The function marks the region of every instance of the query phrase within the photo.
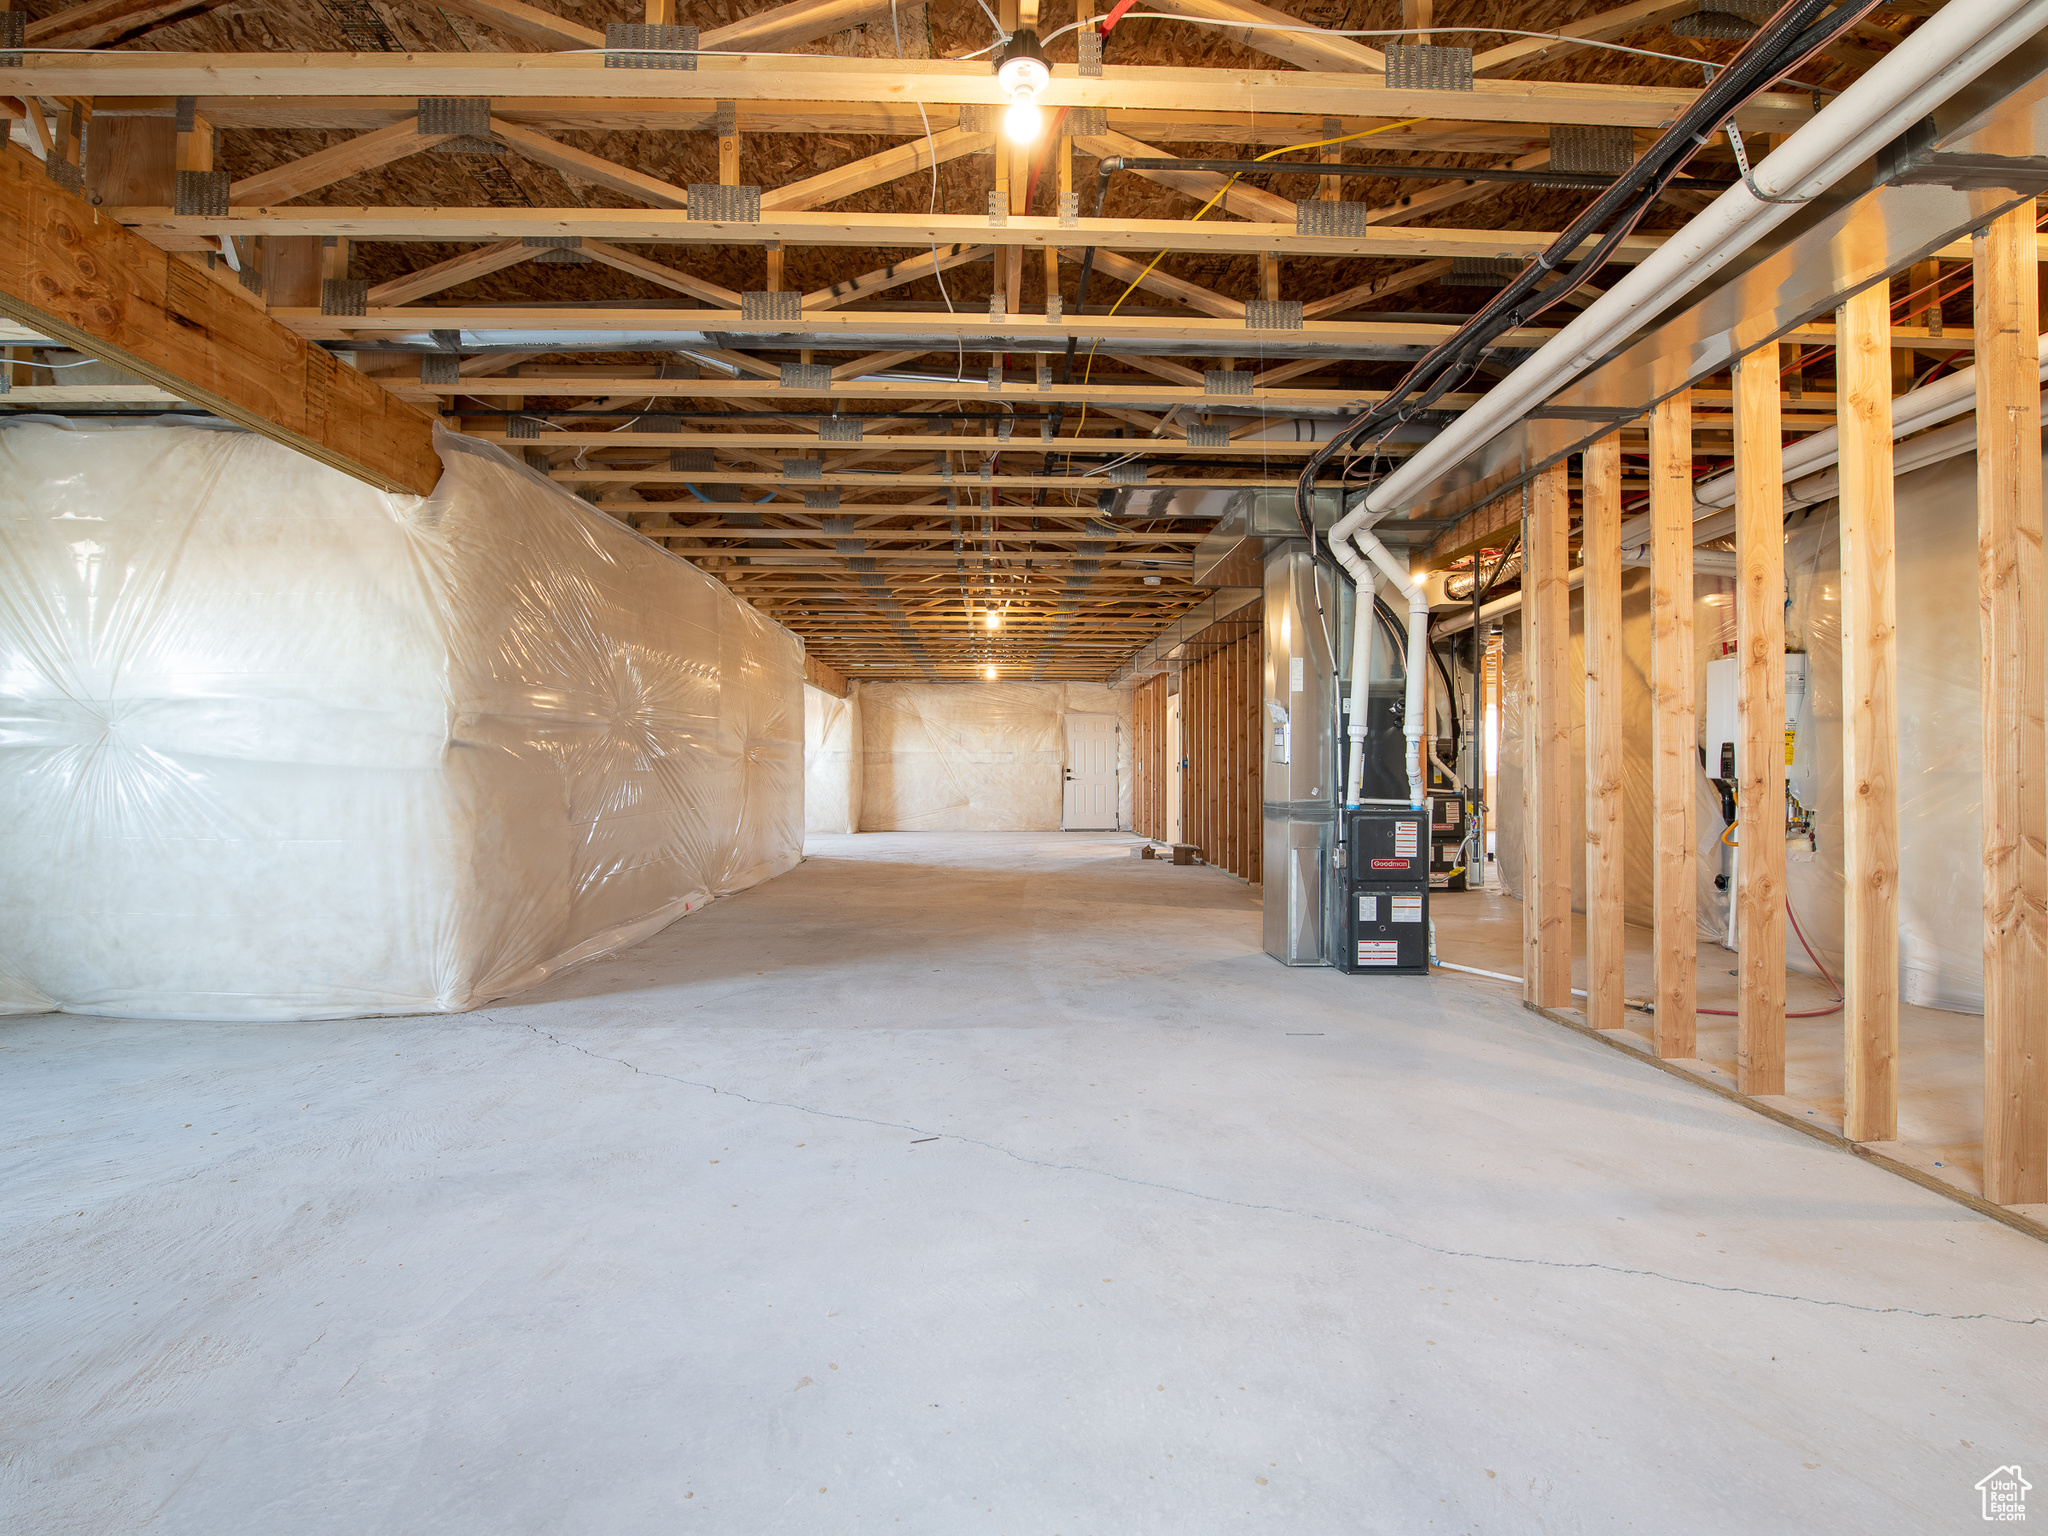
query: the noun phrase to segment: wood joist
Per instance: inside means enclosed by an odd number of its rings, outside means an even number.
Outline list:
[[[673,80],[695,97],[760,105],[861,99],[936,106],[1008,105],[986,62],[785,55],[766,61],[701,57],[695,69],[662,77],[651,71],[606,68],[602,54],[186,54],[158,51],[88,56],[27,52],[18,65],[0,69],[0,94],[52,97],[181,97],[617,98],[656,96]],[[1688,105],[1697,91],[1680,88],[1508,80],[1479,80],[1471,92],[1387,88],[1355,73],[1283,70],[1197,69],[1108,65],[1100,77],[1082,77],[1060,66],[1039,99],[1042,106],[1184,111],[1199,101],[1211,112],[1320,114],[1402,119],[1444,115],[1477,122],[1661,128]],[[1782,90],[1755,97],[1738,120],[1745,131],[1788,134],[1812,116],[1810,95]]]

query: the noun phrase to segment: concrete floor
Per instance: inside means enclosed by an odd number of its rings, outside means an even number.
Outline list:
[[[1131,860],[1103,834],[821,837],[800,870],[689,918],[626,954],[474,1015],[332,1024],[207,1026],[41,1016],[0,1022],[6,1199],[0,1218],[0,1511],[19,1532],[929,1533],[1028,1536],[1591,1531],[1920,1533],[1981,1528],[1975,1482],[2002,1464],[2048,1465],[2048,1246],[1522,1011],[1497,983],[1289,972],[1259,954],[1256,897],[1218,872]]]
[[[1874,1146],[1973,1195],[1982,1195],[1984,1024],[1982,1016],[1900,1003],[1899,1008],[1899,1139]],[[1831,985],[1816,976],[1787,972],[1788,1009],[1819,1015],[1786,1021],[1786,1093],[1769,1101],[1840,1134],[1845,1126],[1843,1018],[1839,1011],[1825,1012],[1837,996]],[[1521,903],[1495,888],[1440,895],[1432,906],[1440,960],[1519,976],[1523,966]],[[1698,1060],[1731,1082],[1737,1078],[1737,954],[1706,939],[1697,948],[1696,977],[1699,1005],[1722,1011],[1697,1018]],[[1648,1000],[1654,996],[1654,950],[1651,929],[1631,925],[1625,929],[1625,997]],[[1585,986],[1586,944],[1584,915],[1573,913],[1574,987]],[[1625,1015],[1627,1029],[1647,1051],[1653,1048],[1651,1014],[1631,1009]],[[2048,1224],[2048,1204],[2014,1207],[2037,1222]]]

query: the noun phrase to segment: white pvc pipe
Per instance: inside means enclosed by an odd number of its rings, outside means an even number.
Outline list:
[[[1975,410],[1975,364],[1897,397],[1892,402],[1892,437],[1899,438]],[[1788,484],[1835,464],[1840,456],[1838,428],[1830,426],[1788,446],[1783,452],[1782,479]],[[1712,507],[1732,506],[1735,499],[1735,475],[1730,471],[1699,482],[1694,491],[1696,504]],[[2039,339],[2039,378],[2048,383],[2048,335]]]
[[[1404,715],[1404,764],[1407,773],[1411,808],[1421,808],[1426,802],[1422,753],[1425,664],[1428,653],[1429,601],[1422,586],[1395,561],[1390,551],[1367,529],[1358,529],[1350,540],[1382,571],[1407,600],[1408,621]]]
[[[1360,804],[1366,740],[1369,726],[1370,682],[1375,633],[1377,629],[1376,584],[1370,567],[1348,543],[1336,547],[1337,558],[1351,577],[1355,589],[1353,653],[1351,667],[1351,709],[1347,732],[1351,747],[1345,793],[1345,806],[1355,808]]]
[[[1728,189],[1370,493],[1329,531],[1332,544],[1416,498],[1428,484],[1567,383],[1601,362],[1621,341],[1733,261],[1743,251],[1987,69],[2048,25],[2048,0],[1974,0],[1942,9],[1913,34],[1912,46],[1894,49],[1753,169],[1753,180],[1766,195],[1797,201],[1761,201],[1741,181]]]

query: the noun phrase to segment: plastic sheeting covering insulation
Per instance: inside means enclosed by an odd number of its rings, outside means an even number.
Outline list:
[[[805,832],[845,834],[859,831],[863,780],[862,739],[858,701],[859,682],[854,682],[847,698],[841,698],[807,684],[804,690],[805,740]]]
[[[1069,714],[1105,714],[1119,717],[1118,825],[1131,826],[1131,691],[1084,683],[1006,683],[940,684],[875,682],[857,687],[864,783],[860,826],[862,831],[1057,831],[1062,825],[1066,749],[1063,718]]]
[[[484,444],[442,433],[443,478],[431,498],[384,495],[252,434],[157,426],[91,431],[17,423],[0,438],[0,1009],[199,1018],[322,1018],[466,1009],[643,938],[708,900],[790,869],[802,852],[800,643],[697,571]]]
[[[1632,570],[1623,572],[1622,615],[1623,663],[1623,877],[1625,921],[1646,926],[1652,921],[1652,839],[1649,572]],[[1503,647],[1497,763],[1496,854],[1503,889],[1520,898],[1523,885],[1525,671],[1520,620],[1512,617],[1502,624]],[[1719,794],[1702,771],[1696,773],[1695,817],[1699,858],[1697,885],[1698,935],[1704,940],[1719,939],[1725,928],[1724,896],[1713,884],[1719,869],[1719,839],[1723,826]],[[1711,600],[1721,598],[1727,585],[1709,576],[1694,579],[1697,691],[1704,692],[1704,658],[1713,653],[1724,610]],[[1575,588],[1570,595],[1571,675],[1584,676],[1583,592]],[[1549,810],[1570,818],[1570,848],[1584,847],[1586,797],[1582,789]],[[1583,708],[1574,700],[1569,784],[1585,784]],[[1571,858],[1574,910],[1583,911],[1585,895],[1583,858]]]
[[[1966,454],[1907,473],[1895,482],[1901,997],[1911,1004],[1971,1013],[1982,1011],[1982,764],[1975,460]],[[1809,656],[1809,682],[1797,716],[1788,788],[1814,815],[1813,841],[1794,837],[1787,846],[1787,892],[1805,934],[1835,976],[1842,973],[1844,937],[1842,831],[1840,564],[1838,504],[1832,501],[1791,515],[1785,549],[1787,646]],[[1649,845],[1647,572],[1625,572],[1623,627],[1625,656],[1624,879],[1627,921],[1648,924]],[[1505,886],[1521,891],[1521,625],[1506,621],[1500,747],[1499,865]],[[1698,799],[1700,936],[1717,942],[1725,935],[1728,897],[1712,880],[1723,869],[1721,799],[1702,774]],[[1704,662],[1732,645],[1735,629],[1732,582],[1696,579],[1695,635],[1703,721]],[[1582,667],[1581,592],[1572,592],[1573,666]],[[1572,784],[1583,783],[1583,716],[1574,723]],[[1808,975],[1816,969],[1788,934],[1786,964]],[[1576,839],[1583,839],[1584,798],[1575,794],[1569,809]],[[1583,911],[1583,866],[1574,859],[1574,907]]]

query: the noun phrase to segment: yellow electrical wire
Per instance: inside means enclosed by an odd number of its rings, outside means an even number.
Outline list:
[[[1305,143],[1284,146],[1253,158],[1259,161],[1267,161],[1295,151],[1344,143],[1427,122],[1427,117],[1390,123],[1356,133]],[[1105,319],[1113,316],[1121,305],[1169,252],[1162,248],[1128,286],[1106,313]],[[1226,182],[1189,221],[1198,221],[1224,198],[1243,172],[1232,172]],[[1093,360],[1101,338],[1093,339],[1084,370],[1084,385],[1090,381]],[[1077,421],[1076,436],[1080,436],[1085,426],[1087,404],[1084,400],[1081,414]]]

